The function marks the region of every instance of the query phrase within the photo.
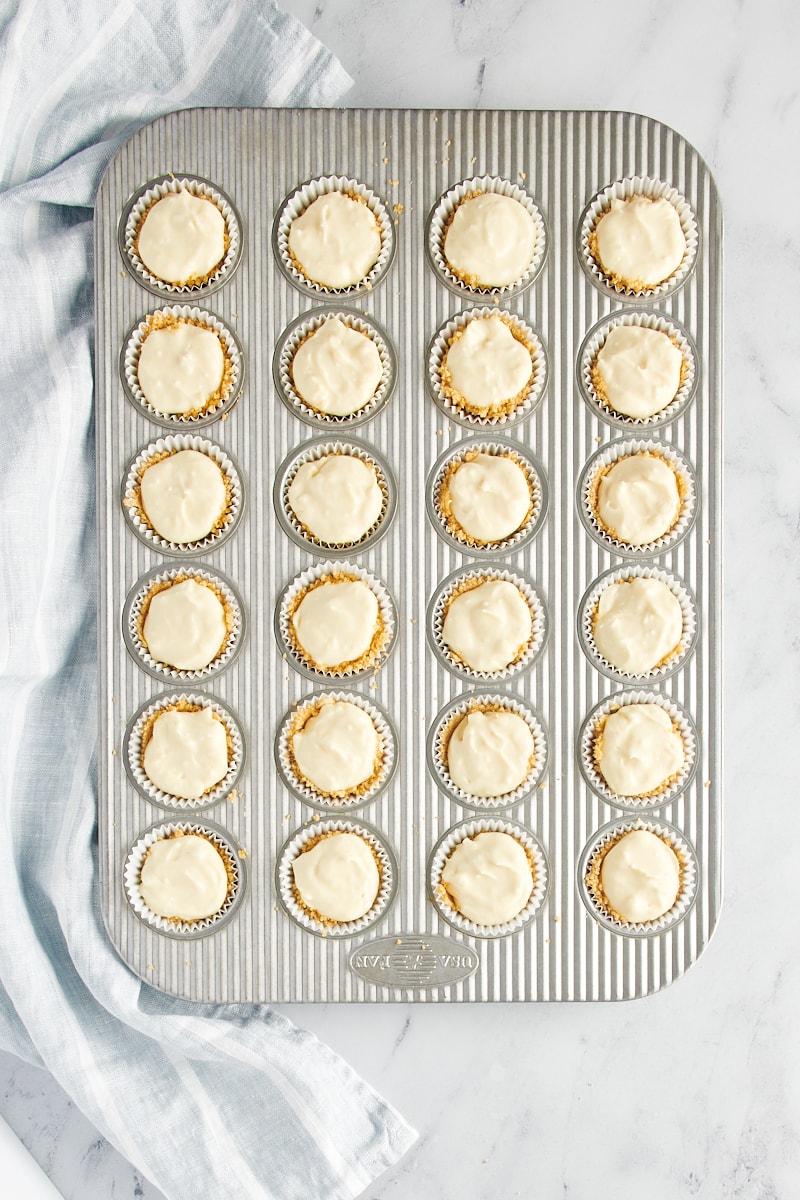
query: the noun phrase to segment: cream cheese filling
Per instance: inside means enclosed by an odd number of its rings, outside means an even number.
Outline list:
[[[194,711],[169,709],[159,714],[152,726],[151,735],[143,754],[143,766],[146,775],[155,786],[169,795],[188,800],[197,800],[224,778],[228,770],[228,751],[226,730],[222,722],[214,716],[209,707]]]
[[[383,507],[383,498],[374,467],[352,454],[334,453],[300,465],[287,491],[288,502],[297,518],[313,536],[330,545],[347,544],[358,541],[376,524]]]
[[[291,365],[292,380],[297,393],[311,407],[320,412],[336,416],[347,416],[365,407],[373,398],[382,380],[383,366],[378,348],[370,336],[346,325],[339,317],[331,317],[300,344],[294,356]]]
[[[454,338],[445,355],[442,368],[447,386],[478,410],[489,410],[502,407],[521,393],[530,380],[533,368],[531,353],[526,346],[513,335],[507,323],[499,316],[473,318],[465,325],[459,336]]]
[[[352,792],[374,775],[381,751],[380,737],[369,714],[357,705],[347,701],[335,700],[323,704],[291,737],[291,748],[299,773],[320,792],[331,795]]]
[[[206,666],[216,658],[225,643],[227,635],[224,606],[212,588],[193,579],[185,579],[153,594],[142,629],[142,637],[152,657],[157,661],[180,670],[195,670]]]
[[[194,195],[184,188],[160,198],[147,209],[137,237],[137,249],[139,257],[150,273],[158,279],[175,284],[185,284],[204,280],[225,257],[225,219],[213,201]]]
[[[452,732],[447,745],[447,768],[454,785],[468,794],[480,798],[498,797],[513,791],[522,784],[530,771],[534,755],[534,739],[528,724],[517,714],[511,711],[485,711],[475,710],[467,713]]]
[[[377,221],[367,204],[334,190],[317,198],[291,223],[288,235],[289,250],[307,278],[326,287],[341,289],[357,284],[366,277],[380,256],[381,236]]]
[[[443,250],[446,260],[455,273],[472,287],[499,287],[513,284],[524,275],[533,260],[536,247],[536,227],[531,215],[518,200],[498,193],[487,192],[465,198],[456,208],[444,238]]]
[[[642,419],[656,415],[673,401],[680,387],[683,354],[666,333],[643,326],[621,325],[612,328],[597,355],[595,364],[606,402],[617,412],[636,419]]]
[[[442,628],[442,640],[465,665],[474,670],[488,672],[499,671],[510,665],[528,644],[532,630],[532,617],[529,605],[517,587],[508,580],[491,579],[475,587],[457,594],[448,604]]]
[[[657,790],[683,768],[685,751],[683,739],[666,711],[656,704],[635,703],[622,707],[608,716],[603,725],[596,760],[598,769],[612,791],[619,796],[634,797],[646,795]]]
[[[523,847],[516,839],[507,833],[486,831],[465,839],[456,846],[445,863],[441,878],[445,889],[459,912],[468,919],[485,926],[501,925],[510,921],[524,909],[533,891],[533,877],[530,863]]]
[[[531,489],[524,471],[513,458],[503,455],[480,453],[459,464],[449,476],[447,484],[452,516],[465,534],[479,542],[486,543],[503,540],[513,535],[524,523],[531,508]]]
[[[680,266],[686,250],[686,243],[678,213],[673,204],[663,198],[652,199],[640,194],[626,199],[612,199],[608,210],[600,216],[596,225],[597,254],[601,264],[609,276],[631,286],[645,287],[654,286],[668,279]]]
[[[352,832],[338,832],[324,837],[309,849],[302,852],[292,863],[294,882],[303,905],[309,910],[327,920],[343,922],[356,920],[368,913],[375,902],[380,886],[380,875],[374,854],[362,837]]]
[[[680,864],[675,852],[662,838],[647,830],[633,830],[622,836],[604,855],[600,871],[600,880],[608,902],[617,915],[630,922],[644,922],[658,919],[672,908],[680,889]]]
[[[295,636],[300,646],[312,663],[323,668],[332,669],[356,662],[366,655],[378,627],[379,608],[377,598],[371,588],[359,580],[330,580],[308,591],[301,600],[291,617]]]
[[[602,524],[617,540],[634,546],[647,545],[668,533],[677,521],[681,505],[676,474],[672,466],[663,459],[652,454],[634,453],[618,460],[600,478],[597,493],[597,514]]]
[[[634,675],[644,674],[653,669],[674,652],[681,642],[683,630],[683,616],[680,602],[665,582],[656,578],[637,578],[613,582],[600,594],[593,620],[593,636],[596,647],[607,662],[621,671]]]
[[[178,544],[189,543],[203,538],[209,534],[220,519],[226,507],[227,493],[223,474],[217,463],[206,454],[186,448],[146,467],[141,476],[140,487],[142,506],[150,524],[161,537]]]
[[[187,322],[180,322],[175,325],[149,331],[142,344],[136,369],[139,386],[147,401],[157,412],[168,415],[179,415],[202,410],[221,385],[225,367],[225,357],[220,339],[214,330]]]
[[[227,869],[221,854],[207,838],[192,833],[181,836],[163,838],[155,842],[149,850],[142,865],[139,888],[143,901],[152,912],[162,917],[189,921],[202,919],[217,913],[225,903],[229,886]]]

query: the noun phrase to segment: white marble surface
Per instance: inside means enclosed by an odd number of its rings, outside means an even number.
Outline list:
[[[800,11],[792,0],[656,4],[653,0],[581,0],[565,5],[498,0],[283,0],[340,58],[356,82],[346,102],[351,105],[629,109],[670,123],[699,149],[717,178],[726,220],[725,367],[726,552],[725,832],[726,898],[719,929],[702,959],[684,979],[662,994],[622,1006],[291,1008],[290,1015],[338,1050],[416,1124],[421,1140],[401,1164],[365,1193],[366,1200],[501,1200],[591,1196],[659,1200],[697,1196],[743,1200],[780,1200],[800,1194],[800,1053],[796,1017],[800,1001],[794,863],[798,832],[795,735],[800,713],[797,611],[800,517],[800,401],[798,397],[797,344],[800,325],[800,240],[797,233],[800,125],[796,64],[800,56]],[[160,1196],[77,1113],[52,1079],[8,1056],[0,1056],[0,1110],[69,1200]]]

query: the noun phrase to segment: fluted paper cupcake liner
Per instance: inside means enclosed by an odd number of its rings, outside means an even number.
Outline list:
[[[320,300],[330,297],[343,299],[357,297],[370,292],[385,278],[394,257],[396,244],[394,227],[385,202],[360,181],[342,176],[331,175],[313,179],[300,186],[287,197],[280,207],[273,226],[273,246],[280,269],[289,281],[303,293]],[[375,217],[380,234],[381,248],[378,258],[365,277],[355,284],[342,288],[335,288],[313,281],[304,273],[291,254],[288,241],[290,226],[316,199],[334,191],[362,200]]]
[[[284,530],[295,543],[311,553],[333,555],[362,552],[371,547],[386,533],[395,515],[397,504],[397,490],[393,475],[385,459],[367,444],[353,439],[332,441],[319,439],[303,445],[290,453],[279,466],[273,490],[274,505],[279,522]],[[332,454],[354,457],[373,469],[383,500],[380,516],[359,539],[346,543],[331,543],[323,541],[312,533],[298,518],[289,501],[288,492],[299,468],[307,463],[317,461]]]
[[[599,449],[590,459],[582,471],[578,486],[578,507],[583,524],[593,539],[605,549],[624,557],[643,558],[659,555],[677,546],[688,534],[696,518],[698,491],[694,469],[683,454],[670,444],[650,439],[627,439],[607,444]],[[680,510],[676,521],[668,532],[649,543],[635,546],[612,537],[599,521],[592,503],[592,497],[600,475],[620,460],[638,453],[649,454],[664,460],[674,469],[677,478],[680,504]]]
[[[429,643],[440,663],[453,674],[465,680],[494,682],[510,678],[530,669],[543,651],[547,636],[547,619],[544,605],[532,581],[519,572],[505,567],[503,563],[492,563],[484,566],[459,568],[444,580],[429,603],[426,622]],[[465,590],[464,584],[475,586],[490,580],[503,580],[515,585],[529,606],[532,620],[532,628],[530,638],[514,661],[499,671],[483,671],[470,668],[457,659],[445,644],[442,637],[442,629],[448,605],[455,596]]]
[[[516,933],[530,922],[542,909],[548,891],[549,873],[545,850],[532,832],[519,824],[500,818],[472,818],[447,830],[432,851],[428,865],[428,879],[431,898],[441,917],[454,928],[467,935],[485,938],[500,938]],[[532,868],[533,890],[525,907],[510,921],[496,925],[482,925],[462,915],[450,902],[442,883],[442,873],[449,857],[460,842],[484,832],[503,832],[514,838],[524,849]]]
[[[635,176],[616,181],[597,194],[589,203],[583,213],[578,228],[578,255],[582,266],[590,279],[600,290],[616,299],[641,300],[659,299],[673,292],[685,283],[695,265],[699,241],[698,229],[694,213],[684,196],[667,182],[656,178]],[[682,262],[673,274],[665,281],[639,291],[621,284],[615,284],[592,253],[590,246],[591,236],[600,217],[610,210],[612,199],[627,200],[634,196],[643,196],[655,199],[665,199],[674,207],[679,218],[686,245]]]
[[[513,313],[493,307],[481,307],[458,313],[441,326],[434,337],[429,348],[426,381],[430,393],[437,406],[444,415],[464,426],[487,430],[507,428],[531,416],[541,402],[547,382],[547,360],[542,342],[530,326]],[[529,382],[517,398],[517,402],[509,412],[495,415],[482,415],[469,409],[447,394],[441,375],[443,363],[453,337],[473,320],[485,319],[499,316],[531,354],[533,371]]]
[[[282,906],[291,919],[308,932],[324,937],[345,938],[354,936],[373,926],[385,917],[396,895],[398,880],[397,858],[390,844],[376,828],[362,821],[330,818],[311,822],[297,830],[284,844],[278,853],[275,875],[277,892]],[[370,910],[359,919],[348,921],[324,920],[307,910],[300,902],[294,889],[293,863],[311,844],[332,833],[353,833],[363,838],[374,854],[378,867],[380,880],[378,893]]]
[[[123,865],[123,879],[126,896],[137,916],[146,924],[162,933],[181,939],[190,939],[213,934],[233,917],[244,899],[247,883],[247,873],[244,859],[228,833],[221,827],[210,822],[177,821],[158,824],[145,831],[131,848]],[[212,916],[193,921],[165,918],[155,913],[148,907],[141,894],[140,881],[143,863],[149,849],[158,841],[177,834],[196,834],[208,839],[221,854],[228,870],[229,880],[228,894],[220,911]]]
[[[547,744],[544,729],[536,713],[524,700],[513,695],[488,692],[473,692],[455,698],[442,708],[434,719],[427,740],[427,757],[429,769],[438,786],[449,798],[466,807],[492,811],[510,808],[520,803],[534,791],[544,776],[547,766]],[[530,730],[534,742],[533,762],[523,782],[512,791],[496,797],[478,797],[458,787],[451,777],[447,761],[447,747],[451,736],[462,719],[474,711],[505,711],[514,713],[522,719]]]
[[[439,200],[429,216],[426,228],[425,244],[430,263],[439,278],[451,291],[463,296],[505,297],[525,290],[535,281],[545,261],[548,245],[547,231],[541,211],[527,192],[512,182],[503,178],[485,175],[463,181],[448,190]],[[453,271],[444,255],[444,238],[458,205],[469,197],[482,193],[494,193],[509,197],[519,202],[532,218],[536,232],[535,246],[533,259],[521,276],[511,284],[493,287],[470,286]]]
[[[307,678],[319,681],[354,681],[366,678],[379,669],[391,654],[396,636],[397,626],[395,605],[384,583],[361,566],[348,561],[339,562],[327,561],[303,570],[285,587],[278,600],[275,617],[275,633],[279,648],[292,667]],[[378,625],[383,634],[382,638],[369,654],[369,661],[357,668],[339,667],[333,669],[320,667],[313,664],[296,642],[290,628],[291,616],[300,597],[310,586],[328,578],[333,582],[345,579],[359,580],[371,589],[378,602]]]
[[[334,691],[305,696],[283,718],[275,739],[275,758],[279,774],[286,787],[300,800],[317,809],[357,809],[373,801],[386,789],[394,774],[397,764],[397,739],[392,723],[384,710],[358,693],[341,691]],[[369,781],[344,795],[334,795],[321,791],[300,774],[292,752],[292,736],[299,723],[318,713],[325,704],[336,701],[342,701],[356,705],[369,716],[380,738],[380,755],[376,772]]]
[[[602,926],[613,933],[637,937],[660,934],[673,927],[686,917],[696,900],[699,880],[699,868],[695,850],[682,833],[674,827],[658,820],[639,819],[617,820],[602,827],[585,846],[578,861],[578,889],[582,900],[591,916]],[[595,894],[587,879],[598,861],[623,835],[637,830],[644,830],[660,837],[672,848],[678,858],[680,867],[680,890],[672,907],[658,919],[645,922],[624,921],[610,913],[603,904],[601,897]]]
[[[476,556],[517,553],[530,543],[542,527],[548,507],[548,492],[543,467],[523,445],[508,440],[496,439],[489,441],[471,439],[453,445],[438,458],[428,478],[426,489],[426,502],[429,519],[439,536],[449,545],[460,552]],[[499,541],[479,542],[466,533],[455,521],[449,521],[441,506],[442,489],[453,466],[466,461],[479,453],[512,458],[525,474],[531,494],[531,508],[525,521],[512,535]]]
[[[239,263],[242,251],[242,225],[241,218],[229,197],[212,182],[197,176],[180,176],[169,175],[149,182],[133,196],[126,206],[119,225],[119,243],[123,258],[131,269],[133,276],[140,285],[155,295],[200,295],[214,292],[231,278]],[[214,203],[224,218],[227,241],[227,246],[223,259],[203,282],[194,284],[175,284],[164,281],[152,274],[139,257],[136,246],[139,230],[148,210],[159,200],[170,194],[185,190],[198,197],[203,197]]]
[[[697,353],[693,342],[686,331],[674,321],[659,313],[647,310],[636,310],[613,314],[604,318],[589,331],[580,349],[577,364],[577,375],[581,392],[591,411],[610,424],[628,431],[639,429],[647,430],[670,423],[684,412],[695,395],[698,379]],[[598,394],[592,376],[594,364],[612,329],[632,326],[663,332],[680,350],[683,360],[680,385],[672,401],[652,416],[637,418],[617,412],[612,405]]]
[[[138,580],[129,593],[123,609],[123,635],[128,651],[144,670],[153,677],[177,683],[207,680],[218,675],[230,666],[240,651],[245,631],[245,621],[243,604],[231,581],[218,572],[206,567],[176,567],[169,568],[156,567]],[[224,643],[215,658],[206,666],[193,670],[183,670],[163,664],[152,657],[143,639],[141,630],[150,598],[165,585],[172,585],[188,579],[193,579],[210,585],[223,604],[228,632]]]
[[[695,774],[698,763],[698,741],[694,722],[687,712],[676,702],[662,693],[638,690],[612,694],[593,708],[582,724],[579,732],[577,749],[581,774],[592,791],[603,800],[616,807],[636,811],[649,810],[671,802],[689,786]],[[594,755],[596,737],[605,718],[623,707],[639,704],[656,705],[665,711],[682,740],[684,749],[684,761],[677,775],[664,783],[650,794],[636,797],[622,796],[613,791],[599,771]]]
[[[225,542],[235,530],[242,515],[244,503],[243,483],[237,466],[227,452],[217,445],[196,435],[178,435],[161,438],[141,450],[130,463],[123,481],[122,492],[123,511],[129,524],[141,541],[164,554],[188,557],[209,552]],[[226,489],[226,506],[217,523],[217,527],[204,537],[188,543],[177,543],[164,538],[153,528],[141,502],[141,479],[147,467],[183,450],[193,450],[205,454],[219,466],[224,478]]]
[[[152,803],[169,810],[201,811],[220,802],[232,791],[241,774],[245,753],[244,736],[237,718],[230,708],[214,697],[198,693],[172,692],[148,701],[141,707],[128,724],[123,747],[123,760],[128,777],[140,793]],[[194,800],[174,796],[156,786],[146,774],[143,764],[145,735],[162,713],[176,709],[180,711],[197,711],[209,708],[224,726],[228,748],[228,769],[223,779],[200,797]]]
[[[357,426],[373,418],[386,406],[395,388],[397,380],[397,358],[389,336],[374,319],[354,310],[324,308],[305,313],[290,324],[278,340],[273,358],[273,377],[279,396],[292,414],[309,425],[324,427],[331,431],[338,428]],[[370,338],[377,348],[382,363],[382,376],[376,391],[367,403],[351,414],[340,415],[325,413],[313,407],[304,400],[295,387],[292,375],[292,362],[299,347],[311,334],[316,332],[330,319],[337,317],[348,327]]]
[[[581,646],[588,658],[599,671],[609,678],[626,682],[633,680],[659,680],[668,678],[682,668],[695,648],[698,630],[697,609],[695,599],[684,583],[672,574],[657,567],[634,564],[610,570],[597,579],[584,594],[578,609],[578,633]],[[608,662],[598,649],[595,642],[593,628],[595,612],[601,596],[606,589],[614,584],[640,578],[661,580],[680,603],[682,618],[682,631],[679,643],[664,661],[645,673],[636,675],[622,670]]]
[[[150,313],[135,325],[125,340],[120,357],[120,373],[124,390],[130,402],[147,419],[163,427],[190,429],[204,427],[220,419],[232,409],[242,392],[244,377],[244,356],[238,339],[231,329],[215,314],[193,306],[183,305],[166,307]],[[143,344],[149,333],[155,328],[160,328],[171,320],[188,322],[213,331],[220,339],[225,359],[223,382],[215,399],[194,415],[163,413],[152,406],[141,389],[138,378],[138,366]]]

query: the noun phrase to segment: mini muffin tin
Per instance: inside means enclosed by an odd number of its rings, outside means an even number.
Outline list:
[[[714,929],[721,900],[720,570],[721,218],[715,186],[702,159],[676,132],[644,116],[616,112],[204,109],[166,115],[136,133],[113,158],[96,203],[96,341],[100,653],[99,844],[102,912],[116,950],[141,978],[168,993],[205,1002],[610,1000],[643,996],[671,983],[698,958]],[[197,445],[231,468],[236,506],[224,533],[188,550],[148,535],[125,503],[136,460],[165,445]],[[510,419],[468,418],[447,404],[435,384],[443,337],[477,311],[501,312],[530,333],[538,361],[535,389]],[[294,777],[285,743],[292,712],[324,695],[355,697],[386,734],[388,758],[373,789],[338,808]],[[154,413],[137,390],[135,366],[145,320],[167,306],[220,330],[232,361],[231,386],[217,408],[192,421]],[[540,503],[529,529],[490,550],[458,543],[438,518],[434,490],[444,464],[471,445],[514,453],[536,473]],[[606,581],[642,573],[673,581],[687,605],[687,644],[676,660],[640,680],[618,675],[593,650],[585,611]],[[376,588],[388,635],[375,669],[332,675],[306,664],[287,638],[287,612],[295,592],[325,573],[354,575]],[[690,250],[675,279],[639,295],[610,285],[587,255],[592,222],[612,198],[638,191],[673,198],[689,236]],[[517,196],[534,215],[541,235],[536,261],[517,285],[484,291],[464,286],[441,262],[440,240],[455,201],[477,189]],[[295,527],[283,501],[290,472],[327,446],[371,457],[384,473],[386,505],[378,526],[353,547],[324,547]],[[340,292],[307,284],[286,254],[287,221],[313,197],[334,187],[362,196],[382,222],[383,248],[369,281]],[[684,772],[657,796],[633,802],[613,795],[592,768],[592,722],[616,706],[645,699],[673,713],[691,749]],[[481,929],[443,907],[436,883],[448,847],[484,829],[505,830],[523,842],[536,865],[534,894],[524,912],[506,927]],[[642,423],[618,418],[592,395],[591,356],[616,321],[669,330],[690,358],[681,394],[663,415]],[[537,758],[530,777],[506,800],[486,804],[457,792],[441,759],[440,731],[473,701],[520,712],[536,732]],[[535,637],[516,665],[495,674],[463,671],[440,644],[441,602],[450,588],[482,575],[513,580],[533,605]],[[235,756],[228,778],[198,803],[178,804],[149,785],[139,763],[142,732],[153,713],[178,701],[211,708],[227,721]],[[229,249],[221,267],[201,286],[160,285],[136,262],[136,213],[179,182],[223,206]],[[679,850],[686,886],[670,913],[645,927],[617,921],[600,912],[584,879],[597,847],[635,826],[662,832]],[[137,638],[138,606],[153,584],[190,575],[213,582],[230,602],[234,622],[226,652],[200,672],[176,672],[153,663]],[[235,885],[221,915],[192,925],[151,917],[137,893],[138,864],[152,838],[183,829],[206,833],[234,863]],[[296,344],[331,314],[375,337],[385,370],[376,398],[349,418],[323,417],[293,392],[289,363]],[[620,456],[644,448],[672,461],[680,475],[685,507],[677,528],[653,545],[634,548],[615,542],[592,518],[592,476]],[[371,912],[342,929],[319,924],[297,905],[291,886],[290,858],[321,833],[361,830],[382,863],[381,891]]]

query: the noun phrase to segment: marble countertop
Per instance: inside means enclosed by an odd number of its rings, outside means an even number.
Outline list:
[[[656,4],[651,0],[555,5],[508,0],[282,0],[341,60],[356,82],[345,102],[353,106],[625,109],[642,112],[671,125],[697,147],[716,177],[726,221],[724,426],[725,430],[725,905],[714,940],[687,976],[654,997],[619,1005],[287,1007],[287,1014],[336,1049],[417,1126],[421,1140],[404,1160],[365,1194],[365,1200],[466,1197],[470,1200],[592,1195],[660,1199],[699,1196],[760,1200],[796,1195],[800,1172],[800,1046],[796,1031],[800,978],[794,905],[795,742],[800,705],[797,636],[800,426],[796,363],[800,307],[800,244],[796,230],[800,117],[795,65],[800,54],[800,13],[791,0]],[[0,1055],[0,1110],[68,1200],[156,1199],[161,1194],[104,1142],[49,1077],[7,1055]]]

